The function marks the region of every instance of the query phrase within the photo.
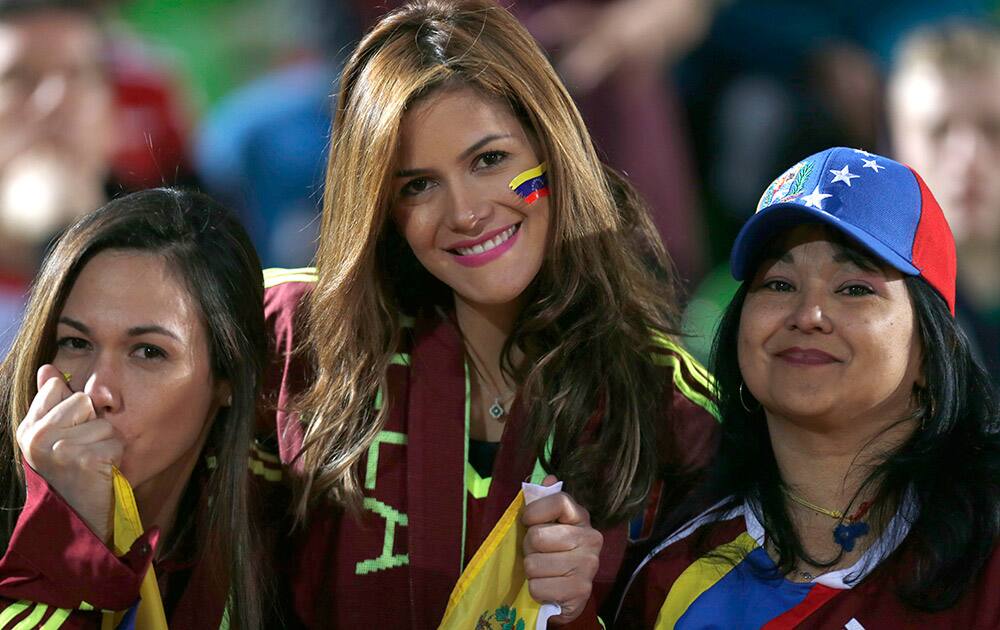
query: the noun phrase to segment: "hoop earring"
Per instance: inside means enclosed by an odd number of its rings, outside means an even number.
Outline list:
[[[747,405],[744,399],[744,383],[741,381],[739,385],[738,392],[739,401],[746,412],[752,414],[753,410]]]

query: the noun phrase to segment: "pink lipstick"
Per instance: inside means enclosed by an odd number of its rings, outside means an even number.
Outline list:
[[[520,223],[493,230],[478,239],[465,241],[454,244],[447,249],[459,264],[469,267],[476,267],[484,265],[498,258],[511,249],[517,240],[519,233]]]

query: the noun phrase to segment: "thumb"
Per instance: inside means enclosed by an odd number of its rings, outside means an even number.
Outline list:
[[[43,364],[38,370],[36,374],[36,389],[39,390],[44,386],[44,384],[53,378],[57,378],[65,384],[67,380],[65,374],[53,365],[51,364]]]
[[[558,478],[552,474],[548,474],[543,480],[541,486],[551,486],[558,482]]]

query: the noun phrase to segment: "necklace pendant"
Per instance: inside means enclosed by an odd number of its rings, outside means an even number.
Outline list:
[[[854,548],[856,539],[869,533],[869,526],[864,520],[851,523],[843,523],[835,527],[833,534],[835,542],[846,552],[851,552]]]
[[[494,420],[498,420],[505,415],[505,409],[500,403],[499,399],[495,399],[492,405],[489,407],[488,411],[490,415]]]

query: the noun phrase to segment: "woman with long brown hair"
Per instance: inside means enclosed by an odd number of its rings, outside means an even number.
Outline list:
[[[362,40],[343,73],[332,139],[316,270],[272,271],[264,302],[276,342],[277,433],[282,455],[300,474],[298,516],[304,523],[290,573],[296,608],[307,625],[435,627],[460,573],[527,478],[539,482],[550,472],[565,481],[565,491],[528,506],[524,565],[534,599],[562,605],[555,623],[590,620],[618,572],[629,538],[626,523],[641,514],[648,524],[674,510],[714,448],[716,429],[709,376],[669,337],[676,329],[674,274],[642,204],[625,181],[601,164],[576,107],[535,42],[508,12],[488,0],[430,1],[411,3],[387,16]],[[643,524],[637,521],[633,538],[641,538]]]
[[[260,264],[247,234],[233,214],[203,194],[158,188],[118,198],[70,227],[45,260],[30,296],[24,324],[0,370],[0,587],[0,626],[26,628],[167,627],[143,625],[142,619],[159,619],[175,628],[261,628],[267,580],[264,576],[257,507],[281,477],[281,470],[253,445],[254,422],[266,358]],[[137,511],[136,540],[121,541],[118,523],[122,479]],[[117,625],[125,610],[139,615],[139,626]],[[151,588],[136,599],[144,580]]]

